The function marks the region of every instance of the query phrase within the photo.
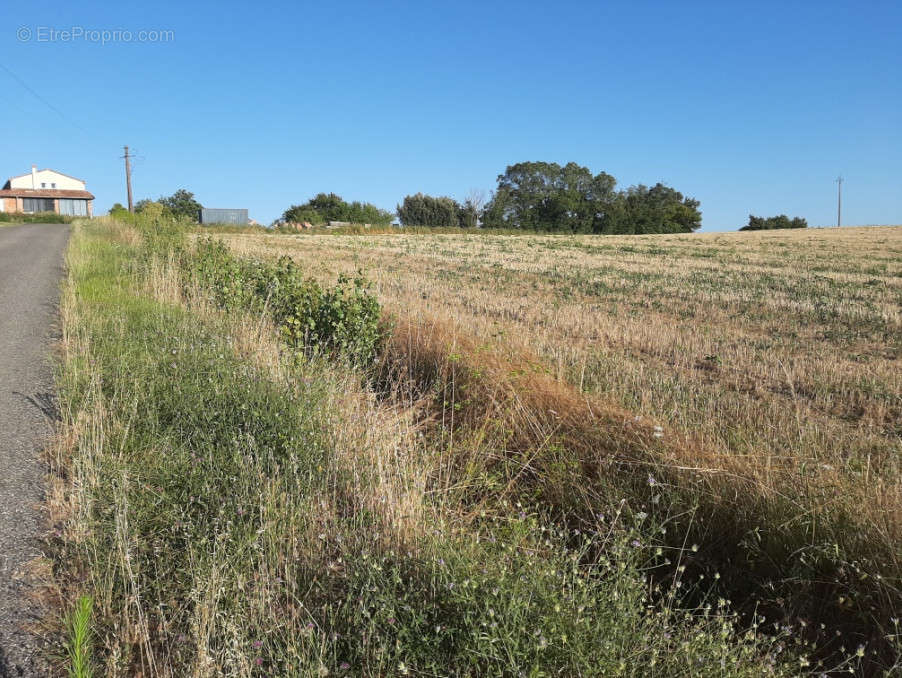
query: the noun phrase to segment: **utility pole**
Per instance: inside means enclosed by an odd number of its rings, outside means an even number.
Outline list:
[[[841,189],[843,180],[843,176],[839,176],[836,180],[838,187],[838,194],[837,217],[837,227],[841,227],[841,204],[842,206]]]
[[[127,190],[128,208],[129,212],[134,212],[131,179],[130,157],[128,146],[124,146],[125,171],[126,175]]]

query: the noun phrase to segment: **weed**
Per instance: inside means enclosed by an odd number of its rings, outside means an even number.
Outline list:
[[[70,615],[67,627],[67,633],[66,648],[69,662],[68,673],[71,678],[90,678],[94,675],[92,661],[92,652],[91,648],[92,636],[91,618],[93,606],[93,598],[88,595],[83,595],[78,600]]]

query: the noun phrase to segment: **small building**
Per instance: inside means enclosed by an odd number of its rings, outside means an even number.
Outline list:
[[[52,212],[63,215],[89,217],[93,216],[93,195],[87,191],[85,181],[50,169],[38,169],[34,164],[30,173],[12,177],[7,180],[0,192],[0,211],[31,214],[42,212]]]
[[[248,225],[248,209],[207,208],[202,208],[200,214],[200,224],[229,224]]]

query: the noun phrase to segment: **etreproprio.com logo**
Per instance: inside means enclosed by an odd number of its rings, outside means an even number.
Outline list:
[[[160,43],[173,42],[175,38],[174,30],[164,29],[143,29],[137,30],[88,28],[80,26],[74,26],[64,29],[47,26],[38,26],[34,27],[22,26],[16,30],[17,41],[25,43],[29,42],[48,43],[66,43],[83,42],[103,45],[115,43]]]

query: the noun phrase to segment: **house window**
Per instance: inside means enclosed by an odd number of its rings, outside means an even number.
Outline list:
[[[41,183],[41,188],[46,188],[46,183],[44,182]]]
[[[73,199],[59,199],[59,212],[61,215],[74,216],[87,216],[87,200]]]
[[[56,187],[56,183],[51,183],[51,188],[55,189]]]
[[[54,212],[54,199],[30,198],[23,198],[23,212],[27,213],[48,212]]]

